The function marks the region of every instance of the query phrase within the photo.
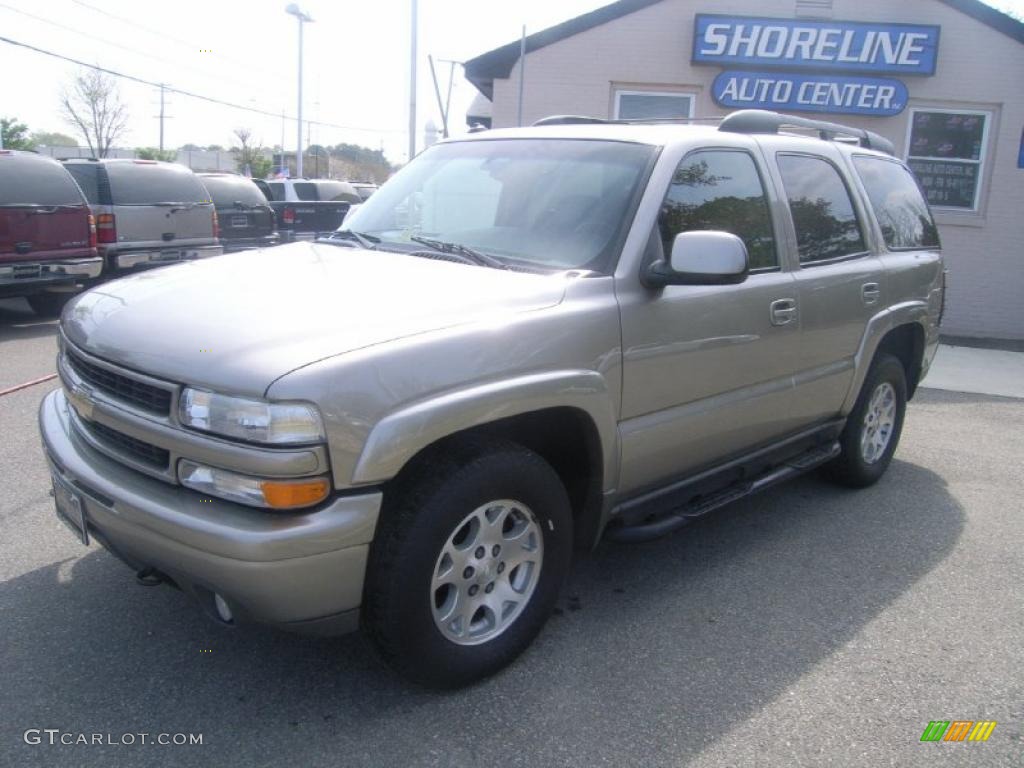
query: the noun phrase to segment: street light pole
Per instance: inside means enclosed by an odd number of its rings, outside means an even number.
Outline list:
[[[313,22],[312,16],[301,10],[297,4],[291,3],[285,9],[287,13],[296,17],[298,21],[298,94],[297,117],[297,142],[296,177],[302,178],[303,174],[302,106],[303,102],[302,96],[303,82],[303,26],[305,22]]]

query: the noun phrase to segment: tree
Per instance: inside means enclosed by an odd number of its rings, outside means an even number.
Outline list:
[[[2,145],[4,149],[27,150],[33,148],[33,143],[27,136],[27,126],[23,123],[18,122],[16,118],[0,118],[0,137],[2,137]]]
[[[177,158],[177,150],[163,150],[153,147],[146,147],[144,148],[138,148],[135,153],[139,159],[150,160],[154,160],[168,162],[174,162]]]
[[[30,136],[32,143],[37,146],[43,146],[52,147],[56,146],[63,147],[75,147],[79,144],[75,138],[59,132],[34,131]]]
[[[237,170],[254,178],[265,178],[272,169],[272,161],[264,155],[262,147],[252,143],[252,132],[250,128],[240,127],[232,131],[239,142],[240,146],[237,159]]]
[[[83,136],[93,156],[103,158],[107,156],[113,144],[127,130],[128,116],[126,108],[122,102],[114,79],[97,69],[84,69],[75,77],[70,87],[65,89],[61,98],[62,113],[69,124],[74,125]]]

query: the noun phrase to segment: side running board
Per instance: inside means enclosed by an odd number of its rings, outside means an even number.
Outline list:
[[[655,520],[626,526],[610,527],[603,538],[619,543],[641,543],[661,537],[681,528],[691,521],[733,502],[798,476],[838,456],[841,450],[838,441],[830,444],[815,447],[752,479],[739,482],[715,493],[696,497],[689,502],[672,510]]]

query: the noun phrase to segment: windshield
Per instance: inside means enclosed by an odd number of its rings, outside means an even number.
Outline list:
[[[438,145],[424,152],[365,201],[346,223],[346,228],[381,240],[382,245],[413,242],[412,237],[426,237],[475,249],[508,261],[543,268],[609,270],[633,200],[656,148],[650,146],[612,141],[534,139],[503,139],[456,142]]]

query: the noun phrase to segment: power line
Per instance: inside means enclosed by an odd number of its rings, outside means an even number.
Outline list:
[[[81,36],[105,45],[166,64],[187,69],[200,74],[209,78],[209,72],[181,62],[162,57],[143,51],[85,32],[81,30],[44,17],[39,16],[1,2],[0,7],[34,20]],[[218,74],[218,79],[249,89],[251,84]]]
[[[172,36],[161,30],[157,30],[90,4],[81,0],[72,0],[75,4],[127,25],[154,35],[163,40],[168,40],[195,51],[198,47],[194,43]],[[251,62],[242,62],[220,52],[213,54],[225,60],[283,81],[287,78],[279,72],[275,72],[261,67]]]
[[[0,35],[0,42],[23,48],[120,78],[153,87],[159,88],[161,84],[132,75],[102,67],[97,64],[92,64],[29,44]],[[283,117],[288,120],[296,121],[296,118],[279,112],[273,112],[255,107],[251,107],[177,88],[164,84],[164,89],[168,92],[235,109],[278,119]],[[319,121],[305,121],[319,126],[349,131],[376,133],[389,133],[404,134],[405,130],[348,126]]]

